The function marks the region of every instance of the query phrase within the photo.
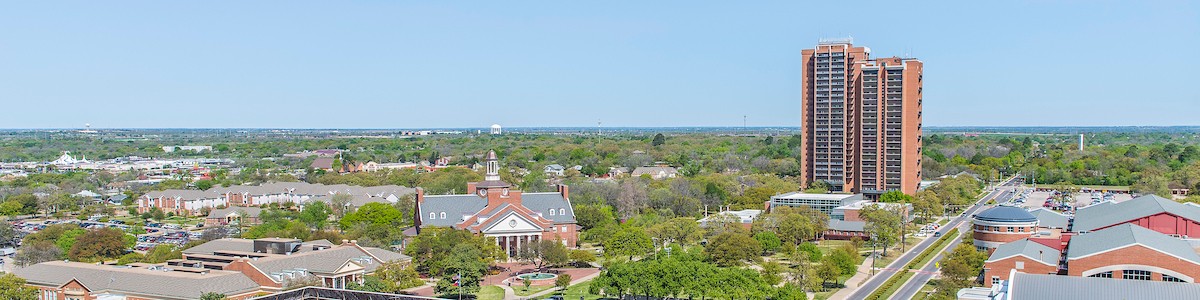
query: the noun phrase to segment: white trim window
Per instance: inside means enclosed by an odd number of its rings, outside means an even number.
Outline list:
[[[1186,283],[1186,281],[1182,279],[1172,276],[1164,274],[1162,275],[1164,283],[1165,282],[1175,282]]]
[[[1098,273],[1090,275],[1087,277],[1106,278],[1113,278],[1113,273],[1112,271],[1108,271],[1106,272]]]
[[[429,215],[429,219],[432,219],[430,220],[436,219],[436,214],[434,212],[430,212]]]
[[[1143,280],[1151,280],[1151,272],[1143,270],[1123,270],[1122,273],[1122,279]]]
[[[441,212],[440,215],[440,219],[446,219],[447,216],[445,212]]]

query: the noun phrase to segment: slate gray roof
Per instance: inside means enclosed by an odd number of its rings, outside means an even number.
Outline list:
[[[207,217],[210,218],[223,218],[231,213],[235,212],[244,213],[241,217],[258,218],[259,214],[261,213],[262,209],[257,207],[226,207],[228,208],[213,209]]]
[[[1037,208],[1029,212],[1037,218],[1039,222],[1039,226],[1049,228],[1067,229],[1069,222],[1069,217],[1054,211],[1044,208]]]
[[[865,227],[865,222],[861,221],[846,221],[834,219],[829,219],[827,229],[832,230],[842,231],[863,232]]]
[[[1010,278],[1009,299],[1043,299],[1066,300],[1084,300],[1167,299],[1195,299],[1200,293],[1200,284],[1177,283],[1171,282],[1100,278],[1038,274],[1029,274],[1017,272]]]
[[[159,271],[140,268],[113,266],[74,262],[53,261],[46,262],[15,270],[15,274],[25,279],[32,284],[47,286],[59,286],[75,279],[93,292],[110,291],[128,294],[135,294],[167,299],[198,299],[204,292],[215,292],[225,294],[230,296],[259,290],[259,285],[240,272],[217,270],[211,270],[205,274],[170,271]]]
[[[1036,260],[1048,265],[1057,266],[1061,255],[1060,251],[1045,245],[1025,239],[1022,239],[1000,245],[988,258],[987,262],[991,262],[1019,255],[1022,255],[1031,259]]]
[[[1137,219],[1143,217],[1163,213],[1168,213],[1186,218],[1195,221],[1200,221],[1200,207],[1186,205],[1154,195],[1146,195],[1129,200],[1114,204],[1096,205],[1078,209],[1075,216],[1075,221],[1072,227],[1072,231],[1079,232],[1087,232],[1115,224]]]
[[[1037,218],[1029,212],[1022,208],[1011,206],[1000,205],[983,211],[975,215],[975,219],[979,220],[997,222],[1033,222],[1037,220]]]
[[[1189,261],[1195,264],[1200,264],[1200,257],[1190,245],[1185,241],[1132,224],[1123,224],[1093,232],[1076,235],[1071,239],[1068,250],[1068,259],[1075,259],[1131,245],[1139,245],[1157,250],[1164,253]]]
[[[373,255],[378,253],[379,259],[389,261],[409,261],[411,257],[390,251],[376,248],[364,248],[365,252],[353,246],[340,246],[334,248],[316,251],[302,252],[289,255],[280,255],[251,260],[250,263],[269,275],[273,273],[281,273],[287,270],[302,268],[310,272],[325,273],[332,273],[353,259],[370,259],[369,253]],[[371,259],[354,262],[363,266],[367,273],[373,272],[382,262]]]
[[[526,193],[522,194],[522,199],[521,204],[528,209],[536,213],[542,213],[541,217],[551,220],[556,223],[573,223],[576,221],[572,206],[568,200],[563,198],[561,194],[556,192],[551,192],[547,193]],[[561,210],[567,214],[563,215],[556,213],[551,216],[548,212],[550,209]]]
[[[223,238],[214,240],[186,249],[182,250],[182,253],[189,254],[211,254],[218,251],[230,251],[253,252],[253,241],[248,239],[230,238]]]
[[[223,238],[214,240],[183,250],[182,253],[187,254],[211,254],[222,251],[250,252],[254,252],[253,240],[249,239],[233,238]],[[322,239],[302,243],[298,252],[306,252],[311,251],[313,245],[333,246],[332,242]]]
[[[419,208],[422,227],[429,226],[434,226],[449,227],[461,222],[463,215],[474,215],[485,208],[487,204],[487,200],[479,196],[468,194],[462,195],[429,195],[425,196],[423,201],[419,204]],[[433,220],[428,217],[430,213],[434,213],[437,217]],[[445,212],[447,216],[445,219],[440,218],[441,212]]]

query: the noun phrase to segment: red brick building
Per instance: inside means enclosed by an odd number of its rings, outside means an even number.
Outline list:
[[[1082,233],[1100,230],[1127,223],[1136,225],[1168,235],[1184,237],[1200,237],[1200,207],[1178,203],[1172,200],[1154,195],[1146,195],[1119,203],[1103,202],[1099,204],[1078,209],[1072,231]]]
[[[1010,206],[997,206],[974,215],[972,227],[972,234],[976,248],[990,252],[1004,244],[1028,238],[1038,230],[1038,219],[1023,208]]]
[[[921,137],[922,127],[923,63],[915,59],[893,57],[889,58],[870,59],[870,48],[853,46],[850,39],[822,39],[815,48],[802,50],[803,69],[801,75],[802,100],[801,105],[802,124],[801,167],[804,187],[820,180],[829,184],[834,192],[865,193],[871,198],[887,191],[898,190],[911,195],[916,192],[920,179]]]
[[[1002,245],[995,250],[984,264],[984,285],[989,288],[1003,280],[1008,280],[1012,269],[1020,272],[1036,274],[1057,274],[1059,270],[1059,262],[1061,258],[1061,251],[1026,239],[1022,239]]]
[[[1068,275],[1075,276],[1179,282],[1195,283],[1200,276],[1200,257],[1188,242],[1132,224],[1123,224],[1093,232],[1076,235],[1071,241],[1067,253]]]
[[[578,240],[578,228],[569,197],[569,188],[560,184],[556,192],[544,193],[523,193],[500,179],[498,159],[493,150],[486,155],[486,173],[484,182],[467,183],[467,194],[451,195],[427,195],[418,187],[414,217],[418,232],[423,228],[436,227],[447,227],[469,231],[489,237],[495,238],[497,244],[512,257],[522,246],[541,240],[557,240],[569,247],[576,247]]]

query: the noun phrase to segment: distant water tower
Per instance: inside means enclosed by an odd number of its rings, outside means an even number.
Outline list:
[[[490,134],[494,135],[498,135],[502,134],[502,129],[501,125],[497,124],[493,124],[490,128]]]

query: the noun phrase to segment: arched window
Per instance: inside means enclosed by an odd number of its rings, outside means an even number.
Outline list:
[[[1151,280],[1151,272],[1143,270],[1125,270],[1121,273],[1123,274],[1122,279],[1142,280]]]
[[[1174,277],[1169,275],[1163,274],[1162,277],[1164,282],[1181,282],[1186,283],[1186,281],[1182,279]]]
[[[441,212],[440,214],[440,218],[442,219],[446,219],[446,214],[445,212]]]
[[[431,212],[430,214],[429,212],[429,219],[435,219],[435,215],[436,217],[435,213]]]
[[[1113,278],[1113,273],[1112,271],[1108,271],[1106,272],[1098,273],[1091,275],[1087,276],[1089,277],[1108,278]]]
[[[554,209],[550,209],[549,211],[549,215],[552,216],[556,215],[555,214],[555,210]]]
[[[565,215],[565,209],[561,209],[560,207],[559,211],[559,215]]]

